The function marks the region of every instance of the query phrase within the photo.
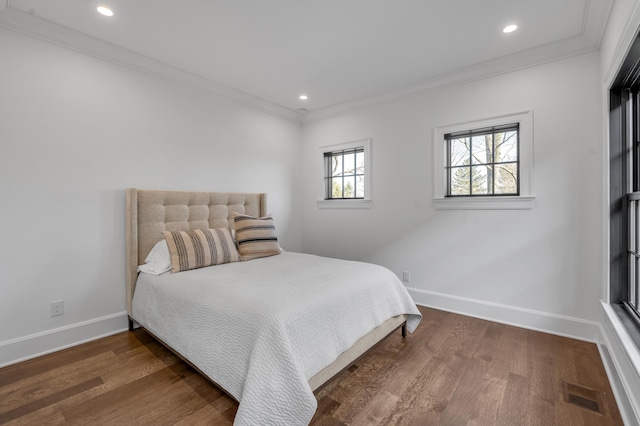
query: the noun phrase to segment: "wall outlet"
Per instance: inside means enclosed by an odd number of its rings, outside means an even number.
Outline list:
[[[405,282],[410,282],[410,272],[408,271],[403,271],[402,276],[402,281]]]
[[[52,317],[56,316],[60,316],[64,314],[64,301],[62,300],[59,300],[55,301],[51,301],[50,304],[50,316]]]

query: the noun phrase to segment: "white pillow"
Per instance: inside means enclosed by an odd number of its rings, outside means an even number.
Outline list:
[[[137,271],[155,275],[159,275],[171,270],[171,263],[170,256],[166,240],[163,239],[154,245],[145,260],[145,264],[138,267]]]

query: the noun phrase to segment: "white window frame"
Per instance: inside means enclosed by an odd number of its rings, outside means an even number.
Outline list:
[[[318,208],[361,208],[370,208],[372,205],[371,192],[372,194],[372,179],[371,144],[372,146],[371,138],[367,138],[348,142],[318,147],[322,154],[319,155],[320,163],[319,168],[321,176],[319,190],[320,197],[317,201]],[[364,156],[364,177],[365,187],[363,199],[325,199],[326,190],[325,185],[325,174],[324,153],[351,149],[362,148]]]
[[[527,111],[509,114],[434,128],[433,133],[432,157],[433,175],[433,202],[436,209],[467,210],[509,210],[532,209],[535,198],[533,194],[533,111]],[[519,123],[519,139],[520,195],[508,196],[472,196],[446,197],[447,179],[446,168],[446,148],[445,135],[463,131],[504,125]]]

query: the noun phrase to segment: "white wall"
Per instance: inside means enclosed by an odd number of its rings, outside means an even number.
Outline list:
[[[301,249],[300,212],[297,203],[301,124],[279,118],[107,62],[0,28],[0,211],[2,235],[0,253],[0,365],[64,342],[54,339],[40,348],[36,342],[53,329],[59,331],[114,317],[104,333],[125,325],[124,189],[128,187],[269,193],[269,210],[275,217],[282,246],[290,251]],[[50,318],[49,301],[64,298],[65,315]]]
[[[303,202],[303,249],[310,253],[375,262],[388,267],[400,276],[403,270],[410,271],[412,294],[418,302],[470,314],[592,340],[597,327],[602,270],[602,126],[598,52],[594,52],[478,81],[458,85],[338,116],[305,123],[303,130],[305,170],[319,170],[306,175]],[[534,182],[535,208],[524,211],[435,211],[432,202],[432,131],[436,127],[533,109],[534,121]],[[373,208],[369,210],[325,210],[317,208],[320,154],[319,146],[360,139],[372,137],[373,171]]]

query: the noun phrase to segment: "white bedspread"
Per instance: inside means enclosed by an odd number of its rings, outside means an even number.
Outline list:
[[[133,302],[133,316],[135,320],[188,359],[240,402],[234,425],[307,425],[316,410],[317,402],[308,384],[308,379],[334,360],[361,337],[391,317],[408,313],[407,329],[413,333],[421,319],[420,313],[400,281],[391,271],[378,265],[287,252],[271,257],[158,276],[139,274]]]

